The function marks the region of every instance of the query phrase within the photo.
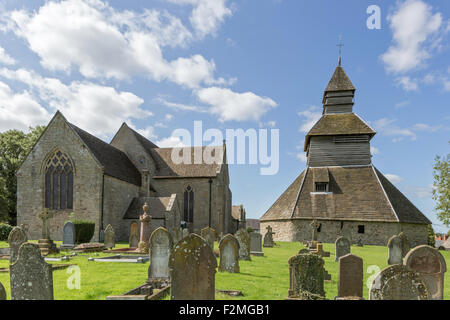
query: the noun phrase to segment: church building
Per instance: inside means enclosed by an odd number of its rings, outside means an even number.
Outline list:
[[[343,68],[340,61],[326,88],[323,97],[323,112],[321,117],[305,136],[304,149],[307,156],[307,164],[305,169],[267,211],[260,220],[261,233],[265,233],[267,226],[271,226],[274,233],[274,240],[285,241],[311,241],[312,230],[310,224],[315,219],[319,223],[318,232],[318,241],[333,243],[340,235],[345,235],[354,243],[361,241],[363,244],[386,245],[390,237],[403,231],[411,242],[411,246],[427,243],[427,225],[432,223],[372,164],[370,142],[376,133],[372,128],[353,111],[355,88]]]
[[[149,206],[149,213],[152,217],[151,230],[161,226],[172,229],[180,227],[180,221],[185,221],[190,232],[200,233],[202,228],[210,226],[215,229],[217,235],[232,232],[231,200],[232,196],[229,186],[229,177],[225,146],[209,147],[160,148],[124,123],[109,144],[68,122],[58,110],[17,172],[17,225],[23,224],[31,239],[39,239],[41,235],[41,222],[37,216],[44,208],[48,208],[53,216],[49,221],[52,240],[62,240],[62,227],[73,211],[76,219],[87,219],[95,222],[95,233],[92,241],[99,241],[101,232],[110,223],[116,233],[116,241],[128,241],[130,224],[135,221],[139,222],[139,215],[143,214],[142,207],[146,202]],[[194,156],[210,152],[211,158],[220,161],[194,161]],[[181,154],[185,151],[191,161],[173,161],[173,152]]]

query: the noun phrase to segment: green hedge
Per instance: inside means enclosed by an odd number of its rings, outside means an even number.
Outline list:
[[[74,224],[75,230],[75,241],[77,244],[80,243],[85,243],[89,242],[92,238],[94,234],[95,227],[95,223],[94,221],[86,220],[73,220],[72,223]]]
[[[0,224],[0,241],[7,241],[8,239],[9,234],[13,228],[13,227],[7,224],[1,223]]]

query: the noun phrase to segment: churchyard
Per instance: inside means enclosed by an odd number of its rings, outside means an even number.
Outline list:
[[[245,260],[239,260],[239,273],[215,272],[215,290],[234,290],[242,292],[243,296],[231,296],[216,292],[215,296],[216,300],[248,300],[252,299],[263,300],[283,300],[288,296],[289,284],[289,259],[305,247],[301,242],[276,242],[274,247],[263,247],[264,256],[251,256],[251,261]],[[67,269],[53,270],[54,300],[105,300],[107,296],[122,294],[145,283],[150,262],[142,263],[121,263],[88,261],[89,257],[103,257],[112,256],[112,254],[102,253],[81,253],[76,256],[70,256],[71,251],[67,251],[70,257],[70,261],[48,261],[49,264],[73,264],[79,266],[81,273],[81,289],[68,289],[67,282],[70,276]],[[363,298],[368,300],[368,292],[367,281],[381,270],[388,266],[388,246],[361,246],[351,245],[351,253],[363,259]],[[335,260],[335,244],[323,243],[323,250],[330,253],[329,257],[323,257],[325,268],[331,276],[331,281],[324,281],[324,288],[327,299],[334,299],[338,292],[338,272],[339,264]],[[10,299],[10,277],[8,272],[0,272],[0,281],[6,289],[8,299]],[[444,282],[444,300],[450,299],[450,289],[448,285],[450,276],[447,271]],[[450,251],[439,251],[448,263],[450,260]],[[0,269],[8,268],[9,260],[0,260]],[[127,248],[129,243],[116,243],[115,248]],[[51,254],[46,257],[56,257],[66,255],[66,251],[59,254]],[[0,242],[0,248],[8,247],[8,242]],[[219,245],[215,242],[215,250],[218,251]],[[219,267],[219,257],[217,257],[217,267]],[[59,246],[61,242],[55,242]]]

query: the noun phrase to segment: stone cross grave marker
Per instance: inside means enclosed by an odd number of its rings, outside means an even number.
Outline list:
[[[402,250],[402,240],[396,234],[389,239],[388,244],[388,264],[391,265],[397,264],[401,264],[403,263]]]
[[[160,227],[152,232],[150,239],[150,258],[149,275],[149,279],[156,278],[169,278],[169,268],[168,263],[173,244],[172,238],[168,230],[162,227]]]
[[[110,249],[115,247],[115,233],[113,228],[111,224],[108,224],[106,228],[105,227],[104,238],[104,244],[105,248]]]
[[[312,241],[317,241],[318,237],[318,233],[317,229],[318,229],[320,225],[317,221],[318,220],[313,220],[310,225],[310,226],[312,229]]]
[[[351,249],[350,241],[346,238],[344,237],[340,237],[336,240],[335,245],[335,262],[339,261],[339,258],[350,253]]]
[[[49,212],[50,211],[46,208],[44,208],[42,212],[38,214],[38,216],[42,221],[42,239],[51,240],[50,236],[50,232],[49,219],[53,218],[53,214]]]
[[[263,255],[262,248],[262,235],[258,232],[251,232],[250,235],[250,250],[251,254],[258,255]]]
[[[324,278],[325,274],[324,267],[324,261],[319,255],[308,253],[306,254],[301,254],[294,256],[289,259],[289,266],[290,280],[289,297],[294,297],[301,296],[303,292],[304,292],[323,297],[325,296],[324,285]]]
[[[263,247],[272,247],[274,246],[273,237],[274,232],[272,232],[272,227],[271,229],[270,225],[266,227],[267,231],[264,237]]]
[[[73,248],[75,244],[75,229],[74,225],[71,221],[67,221],[64,225],[63,230],[63,243],[61,246],[61,248]]]
[[[371,286],[369,293],[370,300],[428,300],[430,296],[428,290],[424,281],[420,274],[412,271],[402,264],[395,264],[383,269],[375,278]]]
[[[176,244],[170,255],[169,262],[169,268],[171,283],[170,295],[172,300],[215,300],[215,275],[217,264],[216,258],[209,246],[203,238],[195,234],[190,234]]]
[[[426,285],[432,300],[443,300],[444,282],[444,274],[446,271],[446,261],[440,252],[430,246],[422,245],[414,248],[406,255],[404,262],[405,266],[411,270],[420,274]]]
[[[235,234],[235,236],[239,243],[239,259],[242,260],[251,260],[250,253],[250,236],[248,232],[245,229],[241,228]]]
[[[141,224],[140,237],[139,243],[138,246],[140,252],[143,253],[149,253],[149,245],[150,231],[150,227],[151,217],[148,212],[149,211],[149,207],[147,203],[146,202],[143,206],[143,210],[144,212],[139,218]]]
[[[400,232],[398,235],[402,242],[402,257],[403,259],[410,250],[410,245],[407,236],[403,233],[405,232]]]
[[[363,294],[363,259],[355,255],[349,253],[339,258],[339,269],[338,292],[338,297],[358,297],[362,298]]]
[[[239,263],[239,243],[235,236],[230,234],[226,234],[221,240],[219,244],[219,271],[223,272],[238,273],[240,272]]]
[[[138,223],[135,221],[133,221],[130,225],[129,243],[129,247],[132,248],[137,248],[139,243],[139,230]]]
[[[11,300],[53,300],[53,283],[52,266],[46,263],[38,245],[33,243],[24,243],[20,248],[18,258],[16,262],[10,266]]]
[[[215,231],[214,229],[209,227],[206,227],[201,230],[201,235],[205,240],[211,248],[213,251],[214,249]]]
[[[19,249],[22,244],[27,241],[27,237],[25,231],[20,227],[15,226],[11,231],[8,237],[8,241],[10,248],[10,262],[13,263],[17,258]]]

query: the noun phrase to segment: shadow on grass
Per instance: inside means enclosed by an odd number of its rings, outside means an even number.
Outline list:
[[[256,274],[246,273],[241,272],[238,274],[243,275],[245,275],[258,278],[273,278],[269,276],[254,275]]]

